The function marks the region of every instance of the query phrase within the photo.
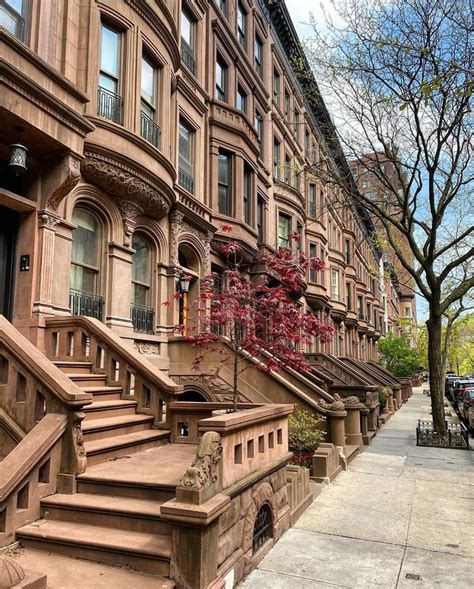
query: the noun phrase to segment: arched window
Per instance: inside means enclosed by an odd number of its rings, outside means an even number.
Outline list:
[[[72,253],[70,282],[71,292],[71,313],[78,315],[92,316],[102,320],[103,310],[103,298],[98,295],[100,288],[101,228],[99,221],[91,212],[81,208],[76,208],[73,213],[72,222],[77,225],[72,234]]]
[[[134,330],[140,332],[153,333],[154,329],[154,310],[150,307],[151,303],[151,251],[148,243],[141,235],[133,235],[132,247],[135,251],[132,258],[132,272],[131,313]]]

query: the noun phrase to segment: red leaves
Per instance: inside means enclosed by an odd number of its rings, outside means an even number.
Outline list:
[[[219,250],[227,257],[228,269],[221,274],[213,273],[201,280],[200,294],[196,303],[197,315],[195,322],[197,328],[192,335],[187,334],[188,340],[203,352],[195,358],[195,368],[199,370],[205,354],[214,351],[222,364],[229,361],[229,349],[240,352],[247,352],[260,361],[257,368],[265,372],[278,371],[287,366],[302,372],[309,369],[303,352],[306,346],[317,341],[325,342],[330,340],[334,331],[332,326],[321,323],[313,314],[304,312],[297,301],[305,287],[305,275],[309,269],[322,270],[324,266],[320,259],[306,257],[302,252],[295,256],[290,249],[280,249],[277,254],[265,256],[261,259],[269,271],[257,279],[242,271],[237,254],[240,248],[236,242],[230,241]],[[228,346],[224,353],[219,343],[224,340]],[[231,232],[232,226],[221,226],[222,231]],[[291,238],[300,237],[297,233]],[[271,286],[268,276],[272,277]]]
[[[162,306],[166,307],[170,307],[171,306],[171,302],[169,301],[164,301],[162,304]]]
[[[225,224],[220,227],[220,230],[225,233],[231,233],[233,230],[232,226],[230,225]]]

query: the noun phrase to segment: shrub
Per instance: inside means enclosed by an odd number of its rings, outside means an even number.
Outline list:
[[[317,417],[305,410],[298,410],[289,416],[289,441],[290,449],[294,452],[295,456],[291,463],[310,467],[312,460],[312,454],[319,444],[325,437],[325,433],[317,428],[326,419],[323,417]]]

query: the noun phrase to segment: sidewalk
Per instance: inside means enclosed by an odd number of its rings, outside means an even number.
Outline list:
[[[347,471],[339,475],[333,484],[325,488],[293,528],[288,531],[240,587],[244,589],[316,589],[340,587],[359,588],[408,588],[431,587],[465,589],[474,587],[474,452],[416,447],[415,430],[418,418],[429,419],[429,400],[418,388],[409,400],[378,433],[370,447],[354,460]]]

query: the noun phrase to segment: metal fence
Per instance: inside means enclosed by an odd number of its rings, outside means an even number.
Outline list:
[[[469,434],[467,428],[461,423],[458,424],[446,422],[446,433],[437,432],[434,428],[433,422],[429,421],[419,420],[416,431],[417,446],[441,447],[448,448],[469,450]]]

